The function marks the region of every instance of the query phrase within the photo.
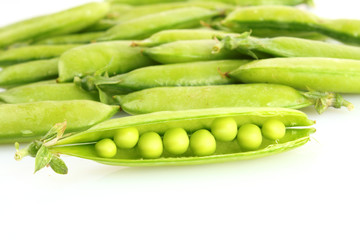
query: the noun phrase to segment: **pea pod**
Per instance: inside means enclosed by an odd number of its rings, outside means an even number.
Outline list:
[[[229,50],[236,50],[242,53],[246,53],[252,56],[257,55],[253,53],[254,50],[266,53],[278,57],[325,57],[329,58],[352,59],[360,60],[360,48],[352,46],[345,45],[304,39],[291,37],[261,38],[250,37],[248,33],[237,36],[218,36],[216,37],[223,40],[215,46],[215,52],[224,47]]]
[[[7,50],[0,53],[0,65],[4,66],[5,65],[9,65],[24,62],[32,61],[36,60],[49,59],[59,57],[63,53],[68,50],[75,47],[80,45],[67,44],[69,45],[60,45],[44,46],[40,45],[36,46],[27,46],[16,48],[12,48]]]
[[[226,77],[225,73],[237,69],[240,65],[248,63],[248,60],[222,60],[218,61],[210,61],[191,63],[186,63],[151,66],[137,69],[128,73],[112,77],[113,78],[97,77],[85,77],[87,78],[77,80],[76,83],[86,90],[90,91],[98,89],[111,94],[122,94],[148,88],[167,86],[191,86],[212,85],[227,84],[235,82],[231,79]]]
[[[103,164],[122,166],[153,166],[176,165],[190,165],[215,163],[247,159],[266,156],[286,151],[302,145],[309,141],[310,135],[315,129],[308,127],[314,124],[304,113],[295,110],[274,108],[219,108],[217,109],[207,109],[170,112],[163,112],[134,116],[113,119],[99,124],[83,132],[76,133],[70,136],[59,139],[55,144],[44,143],[40,143],[41,147],[32,144],[26,149],[18,151],[16,155],[16,159],[21,159],[24,155],[29,154],[36,157],[36,170],[39,170],[46,161],[50,161],[52,156],[57,156],[61,154],[69,155],[93,160]],[[233,119],[238,126],[240,126],[251,123],[261,127],[268,119],[279,120],[288,128],[285,136],[281,140],[275,141],[265,139],[257,150],[243,151],[235,141],[229,142],[216,142],[216,149],[213,154],[206,156],[197,156],[190,150],[181,155],[174,155],[165,152],[159,158],[146,159],[142,158],[136,148],[130,149],[118,149],[114,157],[99,157],[95,150],[95,143],[103,139],[109,139],[113,138],[116,130],[132,127],[134,127],[138,130],[140,135],[150,132],[156,134],[163,135],[168,129],[180,128],[184,129],[189,135],[201,129],[210,129],[212,122],[215,120],[224,117],[229,117]],[[38,151],[39,148],[48,148],[46,157],[45,159],[43,152]]]
[[[95,3],[90,3],[57,13],[30,19],[16,23],[0,28],[0,47],[4,47],[14,43],[48,37],[50,36],[67,34],[77,32],[87,27],[92,25],[104,17],[109,12],[109,3],[101,2]]]
[[[0,71],[0,87],[5,87],[20,84],[24,84],[39,81],[53,79],[58,76],[58,65],[59,59],[55,58],[53,59],[32,61],[18,64],[10,66],[5,68]]]
[[[94,42],[98,38],[104,33],[102,32],[91,32],[87,33],[83,33],[66,35],[51,37],[40,40],[33,43],[35,45],[49,45],[70,44],[82,44]]]
[[[205,86],[179,87],[162,87],[146,89],[128,94],[115,97],[124,111],[131,114],[140,114],[163,111],[172,111],[194,109],[232,107],[277,107],[297,109],[303,108],[308,106],[315,105],[316,110],[320,113],[324,112],[329,107],[339,108],[344,105],[349,109],[353,109],[353,105],[345,100],[338,94],[323,92],[301,92],[287,86],[274,84],[239,84],[237,85]]]
[[[180,63],[200,61],[220,60],[229,59],[233,59],[250,58],[247,56],[234,51],[230,51],[226,49],[223,49],[215,54],[212,54],[212,50],[217,41],[213,40],[184,40],[182,41],[177,41],[150,48],[146,48],[142,51],[145,55],[160,63],[166,64],[175,63]]]
[[[343,93],[360,93],[360,61],[355,60],[324,58],[274,58],[255,61],[244,65],[229,73],[230,76],[244,83],[274,83],[287,85],[302,90],[310,89],[318,91],[325,91]]]
[[[131,42],[127,41],[116,41],[112,42],[107,42],[90,44],[71,49],[63,54],[61,56],[59,62],[59,82],[67,82],[71,81],[76,77],[80,77],[96,73],[100,71],[106,72],[111,76],[118,74],[127,72],[132,70],[138,68],[154,64],[154,62],[142,54],[142,49],[137,47],[131,47]]]
[[[200,21],[206,20],[216,16],[219,16],[221,12],[219,11],[214,11],[202,8],[194,7],[190,7],[188,8],[183,8],[166,11],[149,15],[131,20],[127,21],[121,22],[115,26],[106,31],[104,35],[98,39],[99,41],[120,40],[129,40],[144,39],[161,30],[177,28],[185,28],[200,27]]]
[[[164,3],[181,2],[184,0],[107,0],[107,2],[109,2],[113,4],[127,4],[136,6],[139,5],[144,5],[153,4]]]
[[[170,30],[165,30],[154,34],[150,37],[144,40],[134,41],[132,45],[134,46],[151,47],[163,44],[177,41],[190,40],[210,40],[214,38],[214,36],[222,36],[225,32],[218,31],[211,29],[172,29]],[[227,33],[226,35],[236,36],[240,34],[231,34]]]
[[[33,103],[13,104],[4,104],[0,105],[0,143],[25,142],[33,140],[41,137],[55,124],[59,122],[67,121],[69,127],[66,129],[70,132],[84,130],[111,117],[118,111],[118,107],[106,105],[98,102],[86,100],[73,100],[71,101],[46,101]]]
[[[149,4],[135,7],[118,17],[116,19],[120,21],[125,21],[134,19],[148,15],[161,12],[180,8],[193,7],[200,7],[205,9],[216,10],[227,10],[232,8],[234,6],[224,3],[220,2],[198,1],[192,1],[190,2],[171,2],[167,3]]]
[[[36,102],[43,101],[53,101],[76,100],[88,100],[99,101],[98,97],[96,93],[87,92],[76,86],[72,83],[56,84],[55,80],[50,81],[46,81],[38,83],[34,83],[21,86],[10,89],[6,91],[0,92],[0,101],[13,104],[20,103]]]
[[[296,8],[281,6],[259,6],[257,7],[250,7],[237,9],[227,16],[222,22],[223,25],[236,32],[252,31],[255,36],[263,36],[267,37],[284,35],[289,36],[305,33],[313,33],[315,32],[347,43],[358,44],[360,43],[360,20],[347,20],[341,19],[333,20],[323,19],[309,12]]]
[[[106,17],[108,19],[116,19],[125,14],[133,8],[134,7],[128,4],[123,4],[111,3],[110,6],[110,10]]]

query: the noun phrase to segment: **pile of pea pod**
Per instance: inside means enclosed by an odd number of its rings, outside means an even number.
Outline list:
[[[321,114],[329,107],[353,109],[353,105],[342,97],[342,93],[360,93],[360,28],[360,20],[320,18],[309,11],[313,4],[310,0],[110,0],[99,2],[93,2],[65,10],[11,24],[0,29],[0,144],[15,143],[16,149],[15,160],[30,156],[35,157],[35,172],[45,167],[51,167],[56,173],[65,174],[69,172],[60,155],[68,155],[93,160],[103,164],[125,166],[185,165],[215,163],[255,158],[283,152],[301,146],[309,141],[315,124],[301,109],[312,106]],[[27,147],[20,149],[20,144],[27,143]],[[303,10],[299,5],[307,6],[308,10]],[[117,115],[122,110],[126,115]]]

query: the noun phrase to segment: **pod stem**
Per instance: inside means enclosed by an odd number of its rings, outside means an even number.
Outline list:
[[[223,35],[216,35],[215,37],[218,41],[216,45],[213,48],[213,53],[217,53],[224,49],[232,51],[237,51],[243,54],[249,55],[255,59],[258,59],[258,57],[252,50],[257,49],[259,44],[257,43],[256,39],[250,36],[252,32],[245,32],[237,36]]]
[[[353,104],[343,98],[340,94],[336,93],[328,92],[324,92],[310,91],[301,93],[315,105],[315,108],[319,114],[323,113],[324,111],[330,107],[336,108],[347,107],[349,111],[353,110],[354,106]]]
[[[52,153],[49,149],[51,146],[55,145],[58,140],[63,137],[66,127],[67,123],[66,122],[56,124],[50,130],[42,139],[34,141],[25,148],[21,150],[19,143],[15,143],[16,152],[14,157],[17,161],[21,160],[24,156],[31,156],[35,158],[35,173],[44,167],[49,166],[57,173],[62,174],[67,174],[68,170],[65,164],[56,154]]]

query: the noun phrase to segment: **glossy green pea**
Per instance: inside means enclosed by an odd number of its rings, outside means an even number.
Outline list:
[[[140,6],[135,7],[118,17],[117,16],[117,20],[124,21],[130,20],[152,14],[170,10],[189,7],[199,7],[212,10],[224,10],[232,8],[232,6],[228,4],[220,2],[200,1],[191,1],[187,2],[170,2],[166,3],[148,4]]]
[[[110,139],[104,139],[102,140],[101,140],[95,144],[95,149],[97,153],[100,157],[107,158],[111,158],[115,156],[117,152],[117,148],[114,142]]]
[[[30,83],[44,80],[55,79],[58,75],[58,65],[59,61],[58,57],[53,59],[32,61],[18,64],[10,66],[5,68],[0,71],[0,87],[5,87],[13,85]]]
[[[174,64],[151,66],[137,69],[128,73],[112,77],[113,78],[95,77],[90,77],[75,81],[86,90],[95,90],[98,88],[105,92],[113,94],[121,94],[131,92],[148,88],[170,86],[188,86],[211,85],[217,85],[233,83],[233,80],[224,76],[225,73],[235,70],[240,66],[249,62],[245,60],[222,60],[218,61],[208,61],[192,63],[186,63]]]
[[[262,136],[260,128],[257,125],[253,124],[245,124],[240,127],[237,136],[237,140],[241,148],[245,151],[252,151],[256,150],[261,146],[262,140]]]
[[[215,119],[211,125],[211,132],[217,141],[229,142],[235,139],[237,135],[238,129],[236,121],[233,118],[229,117],[224,117],[226,118],[221,118]]]
[[[214,137],[209,131],[205,129],[201,129],[192,134],[190,138],[190,147],[193,153],[197,156],[205,156],[212,155],[216,150],[216,142]]]
[[[109,10],[109,3],[101,2],[95,3],[90,3],[57,13],[34,18],[19,22],[0,28],[0,47],[4,47],[12,44],[18,42],[48,37],[50,36],[61,35],[77,32],[95,23],[106,15]]]
[[[87,33],[82,33],[65,35],[52,37],[42,39],[33,43],[35,45],[47,45],[68,44],[82,44],[89,43],[93,42],[103,34],[103,32],[91,32]]]
[[[262,135],[267,138],[273,140],[278,140],[284,137],[286,133],[286,128],[284,124],[280,121],[276,119],[268,119],[263,125],[261,131],[262,131]]]
[[[45,101],[53,101],[76,100],[91,100],[98,101],[99,99],[98,94],[96,93],[84,91],[84,90],[76,86],[72,83],[56,84],[55,79],[50,81],[43,81],[36,83],[28,84],[21,86],[12,88],[2,92],[0,92],[0,101],[13,104],[18,103],[23,103]]]
[[[142,54],[142,49],[140,48],[130,46],[131,42],[127,41],[115,41],[113,42],[107,42],[90,44],[71,49],[62,54],[59,61],[59,82],[67,82],[71,81],[76,77],[81,77],[85,75],[90,75],[102,71],[102,73],[106,73],[110,76],[130,71],[134,69],[154,64],[154,62]]]
[[[238,69],[229,73],[230,76],[244,83],[273,83],[287,85],[297,89],[304,90],[311,89],[316,91],[346,93],[360,93],[360,61],[356,60],[325,58],[312,58],[277,58],[254,61],[239,67]]]
[[[352,59],[360,60],[360,48],[358,47],[351,46],[318,41],[291,37],[261,38],[250,37],[248,33],[241,36],[228,36],[224,37],[220,36],[223,39],[220,44],[214,47],[223,47],[230,50],[236,50],[242,53],[248,53],[252,54],[254,50],[266,53],[278,57],[325,57],[329,58]]]
[[[164,147],[166,151],[172,154],[179,155],[184,154],[187,150],[189,146],[189,138],[187,132],[182,128],[173,128],[166,131],[163,138]]]
[[[69,45],[64,45],[40,46],[42,45],[36,46],[27,46],[16,48],[9,49],[0,53],[0,65],[9,65],[24,62],[32,61],[36,60],[49,59],[59,57],[63,53],[68,50],[75,47],[80,45],[67,44]]]
[[[345,100],[338,94],[326,92],[318,92],[314,91],[306,92],[299,91],[285,85],[273,84],[260,84],[247,84],[225,85],[218,86],[162,87],[151,88],[123,95],[115,96],[116,100],[124,111],[131,114],[141,114],[162,111],[173,111],[195,109],[227,107],[281,107],[286,108],[299,109],[313,105],[319,113],[323,112],[329,107],[339,108],[344,106],[351,110],[354,106]]]
[[[139,131],[134,127],[129,127],[127,128],[122,128],[116,131],[115,135],[114,136],[114,140],[117,146],[118,147],[124,149],[130,149],[135,147],[138,142],[139,138]]]
[[[344,42],[358,44],[360,41],[360,20],[347,20],[341,19],[331,20],[323,19],[307,11],[295,8],[282,6],[260,6],[256,7],[240,8],[234,11],[226,17],[222,24],[233,31],[238,32],[251,31],[256,36],[294,36],[305,33],[316,33],[325,35]]]
[[[141,41],[134,41],[133,44],[135,46],[143,46],[150,47],[159,45],[172,42],[186,40],[210,40],[214,38],[214,36],[225,34],[224,32],[214,30],[210,29],[173,29],[169,30],[166,30],[158,32],[146,39]],[[240,35],[238,34],[230,34],[228,35],[235,36]]]
[[[253,159],[257,157],[261,157],[283,152],[300,146],[308,142],[315,129],[307,127],[315,124],[303,113],[295,110],[275,108],[217,108],[213,109],[203,109],[197,110],[160,112],[156,113],[112,119],[101,123],[85,131],[63,137],[53,145],[47,144],[48,152],[58,157],[59,153],[94,160],[100,163],[111,165],[132,166],[158,166],[208,164],[246,159]],[[239,126],[249,123],[262,126],[267,119],[277,119],[283,122],[288,129],[286,136],[275,143],[265,139],[261,147],[255,151],[242,151],[237,141],[227,142],[216,142],[216,152],[207,156],[195,156],[192,151],[188,151],[181,155],[169,155],[166,151],[159,158],[147,159],[143,158],[137,148],[133,149],[118,149],[117,155],[112,158],[105,158],[99,157],[94,149],[94,144],[100,140],[106,138],[113,138],[114,133],[117,129],[130,127],[136,127],[141,135],[148,132],[155,132],[155,134],[163,135],[168,130],[174,128],[181,128],[189,133],[193,133],[201,129],[209,129],[214,120],[223,117],[233,117]],[[44,144],[40,141],[30,144],[28,148],[17,152],[16,159],[20,159],[29,152],[33,156],[37,155],[37,162],[42,162],[50,159],[43,156],[37,150]],[[157,137],[159,144],[162,138]]]
[[[250,58],[242,54],[224,49],[217,53],[213,54],[212,50],[214,46],[217,42],[214,40],[185,40],[181,41],[177,41],[150,48],[145,48],[143,53],[158,62],[163,64],[178,63],[191,62],[200,61],[221,60],[228,59],[235,59]]]
[[[141,157],[149,159],[154,158],[158,158],[162,155],[163,151],[163,145],[162,140],[159,134],[155,132],[149,132],[142,134],[139,139],[138,146],[138,147]]]
[[[71,101],[45,101],[32,103],[14,104],[4,104],[0,105],[0,143],[27,142],[42,137],[54,124],[67,121],[67,132],[73,132],[85,130],[98,123],[110,118],[112,116],[117,112],[119,108],[115,106],[110,106],[93,101],[85,100],[73,100]]]
[[[98,39],[99,41],[120,40],[128,40],[143,39],[150,36],[156,32],[167,29],[180,28],[189,28],[196,27],[200,26],[200,22],[211,18],[220,15],[220,12],[196,7],[190,7],[188,8],[183,8],[166,11],[149,15],[131,20],[127,21],[121,22],[115,26],[106,31],[104,35]]]

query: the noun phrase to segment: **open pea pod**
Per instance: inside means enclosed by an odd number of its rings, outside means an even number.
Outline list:
[[[277,108],[217,108],[215,109],[206,109],[196,110],[160,112],[142,115],[112,119],[97,125],[83,132],[76,133],[70,136],[61,138],[55,143],[49,144],[49,141],[38,144],[32,143],[27,149],[18,151],[16,157],[18,159],[27,154],[32,155],[36,157],[36,169],[38,170],[40,166],[44,165],[44,161],[51,161],[52,157],[62,154],[93,160],[103,164],[125,166],[150,166],[173,165],[188,165],[213,163],[255,158],[274,154],[286,151],[301,146],[310,140],[310,134],[314,132],[314,129],[310,127],[315,123],[307,118],[306,114],[296,110]],[[165,151],[159,158],[147,159],[142,158],[137,147],[130,149],[118,149],[115,156],[108,158],[100,157],[95,150],[95,143],[103,139],[113,138],[116,131],[120,129],[131,127],[135,127],[141,135],[148,132],[155,132],[162,136],[167,130],[175,128],[182,128],[190,135],[200,129],[209,129],[214,120],[225,117],[230,117],[236,121],[237,126],[241,126],[249,123],[255,124],[260,127],[269,119],[275,119],[281,121],[287,128],[285,136],[281,139],[277,141],[269,140],[265,139],[257,150],[249,151],[242,150],[235,140],[230,142],[216,142],[216,149],[213,154],[206,156],[197,156],[189,149],[182,155],[173,155]],[[46,150],[39,151],[37,150],[44,147],[48,148],[47,154],[42,153]],[[64,129],[58,126],[52,132],[59,128]],[[44,154],[46,158],[42,157]]]

